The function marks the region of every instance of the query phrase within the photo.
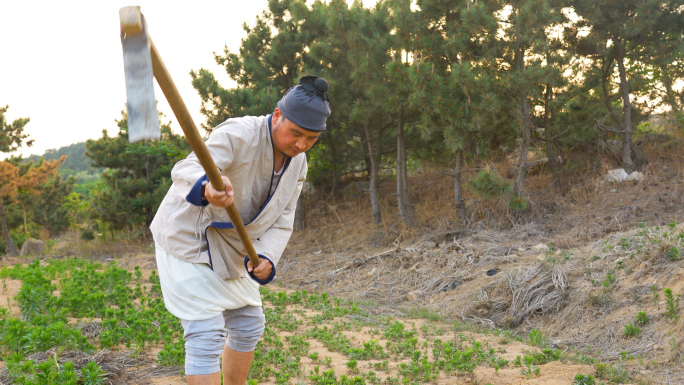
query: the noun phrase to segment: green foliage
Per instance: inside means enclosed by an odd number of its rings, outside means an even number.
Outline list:
[[[678,247],[674,246],[668,248],[666,253],[670,261],[676,262],[682,259],[680,256],[680,251]]]
[[[24,133],[25,126],[29,123],[30,118],[19,118],[10,123],[6,120],[5,114],[10,106],[6,106],[4,107],[0,107],[0,152],[7,153],[13,152],[25,145],[28,147],[32,146],[34,140],[27,140],[28,134]]]
[[[490,170],[480,170],[477,175],[468,182],[468,187],[479,196],[488,199],[495,199],[504,196],[512,191],[512,186],[495,172]]]
[[[527,377],[529,379],[534,376],[538,376],[540,372],[540,368],[532,365],[536,362],[533,356],[524,355],[524,367],[521,371],[521,373]]]
[[[84,182],[89,179],[98,177],[102,170],[91,166],[91,161],[86,155],[86,142],[79,142],[55,149],[47,149],[43,155],[32,155],[26,158],[24,162],[37,162],[41,158],[48,160],[58,160],[65,156],[66,158],[60,169],[60,175],[64,178],[70,176],[74,176],[79,184]]]
[[[629,325],[625,325],[625,329],[624,330],[623,335],[627,337],[634,336],[638,336],[640,332],[640,328],[638,326],[634,325],[631,323],[627,324]]]
[[[75,218],[71,215],[73,206],[69,203],[70,195],[73,191],[76,179],[72,177],[68,177],[63,180],[61,176],[57,175],[48,179],[46,183],[36,187],[39,194],[32,202],[33,212],[33,221],[40,224],[45,228],[49,230],[51,234],[56,234],[69,228]]]
[[[174,164],[188,154],[189,148],[183,137],[172,133],[168,125],[162,125],[160,141],[144,141],[132,144],[128,142],[127,119],[123,111],[123,117],[117,121],[119,131],[116,137],[109,137],[106,130],[103,130],[103,137],[97,140],[87,140],[86,145],[86,154],[92,161],[94,166],[105,168],[101,177],[101,184],[95,185],[90,198],[100,219],[109,223],[116,229],[134,226],[149,225],[157,209],[171,184],[170,171]]]
[[[614,364],[598,363],[594,365],[596,372],[596,377],[601,379],[605,379],[610,381],[614,383],[627,383],[629,379],[629,375],[628,371],[624,368],[620,362]]]
[[[101,332],[97,338],[100,348],[115,349],[120,345],[140,350],[149,344],[165,344],[158,357],[161,365],[181,365],[184,358],[184,346],[181,338],[182,332],[180,322],[165,309],[161,296],[161,291],[156,274],[151,274],[152,288],[143,290],[140,285],[141,275],[136,275],[137,284],[133,281],[132,274],[112,263],[105,266],[88,261],[69,258],[58,260],[53,260],[41,266],[39,259],[27,266],[18,265],[0,270],[0,278],[21,279],[22,285],[15,299],[21,310],[21,318],[0,316],[0,357],[13,353],[18,355],[20,360],[30,354],[51,349],[60,350],[79,350],[91,353],[95,348],[81,332],[81,325],[68,324],[68,318],[85,319],[100,318]],[[103,378],[99,368],[91,365],[82,374],[85,383],[99,384]],[[60,296],[54,296],[53,291],[57,288],[53,281],[59,281]]]
[[[547,347],[549,344],[548,340],[544,337],[540,331],[536,329],[533,329],[529,334],[529,341],[531,345],[543,348]]]
[[[679,303],[679,299],[682,294],[678,294],[675,298],[671,289],[666,287],[663,291],[665,296],[666,307],[666,311],[665,315],[669,318],[675,323],[678,321]]]
[[[573,384],[571,385],[595,385],[595,380],[593,376],[591,375],[578,374],[574,377]]]
[[[640,311],[639,313],[638,311],[636,318],[636,322],[638,325],[642,325],[642,326],[649,322],[649,318],[644,311]]]

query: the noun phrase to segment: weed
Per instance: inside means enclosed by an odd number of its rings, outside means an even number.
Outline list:
[[[97,385],[104,384],[104,378],[106,378],[106,374],[96,363],[91,361],[87,363],[87,365],[81,369],[83,376],[83,385]]]
[[[606,289],[607,290],[616,280],[617,279],[610,274],[607,274],[606,280],[604,280],[603,285],[604,289]]]
[[[657,304],[659,299],[659,295],[657,286],[654,283],[652,286],[652,300],[653,304]]]
[[[668,249],[666,253],[670,261],[674,262],[679,261],[683,258],[680,257],[680,252],[678,247],[673,246]]]
[[[678,319],[679,301],[681,294],[679,294],[675,297],[672,292],[671,288],[666,288],[663,290],[665,297],[666,307],[666,311],[665,315],[671,319],[672,321],[676,323]]]
[[[577,374],[574,378],[572,385],[595,385],[595,381],[593,376],[589,375]]]
[[[605,379],[610,381],[614,383],[626,383],[628,380],[628,374],[627,370],[623,368],[620,362],[615,364],[597,363],[595,364],[596,376],[598,378]]]
[[[384,361],[380,362],[377,362],[372,365],[374,369],[378,370],[385,371],[385,372],[389,370],[389,365],[388,361]]]
[[[352,359],[353,360],[349,360],[346,364],[347,368],[349,369],[351,373],[358,373],[359,371],[358,365],[356,360]]]
[[[641,311],[637,313],[636,318],[636,323],[639,325],[644,325],[649,322],[649,318],[644,311]]]
[[[539,375],[540,369],[539,367],[533,366],[535,360],[533,356],[524,355],[524,360],[525,366],[522,370],[521,373],[526,376],[527,379],[530,379],[531,377]]]
[[[548,346],[549,344],[548,340],[547,339],[543,337],[542,333],[538,330],[537,329],[533,329],[529,334],[529,341],[531,345],[536,346],[543,348]]]
[[[636,326],[631,323],[627,324],[629,325],[625,325],[625,330],[623,331],[623,335],[628,337],[633,336],[638,336],[640,332],[640,327]]]

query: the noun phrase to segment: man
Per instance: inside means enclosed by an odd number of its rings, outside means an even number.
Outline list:
[[[328,82],[311,75],[302,78],[299,85],[288,90],[271,116],[229,119],[215,128],[206,143],[208,149],[222,176],[226,189],[219,192],[210,184],[194,152],[176,164],[171,173],[173,182],[150,227],[156,244],[156,257],[165,305],[170,312],[180,319],[183,326],[186,351],[185,372],[189,385],[220,385],[219,357],[222,355],[224,384],[245,384],[256,344],[264,329],[264,318],[258,286],[270,282],[275,276],[277,263],[292,233],[296,204],[307,173],[307,164],[304,152],[311,148],[326,127],[326,119],[331,113],[327,94]],[[253,268],[225,210],[234,200],[236,207],[261,261],[257,268]]]

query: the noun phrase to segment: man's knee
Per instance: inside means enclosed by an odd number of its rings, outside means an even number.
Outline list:
[[[228,331],[228,337],[226,344],[230,349],[240,352],[250,352],[254,350],[257,344],[259,339],[263,333],[265,324],[265,317],[261,307],[247,306],[242,308],[230,310],[224,312],[225,324]]]
[[[184,330],[184,334],[186,354],[185,363],[185,371],[186,375],[199,375],[216,373],[220,371],[219,360],[222,353],[226,336],[226,332],[222,315],[208,320],[194,321],[181,320]]]

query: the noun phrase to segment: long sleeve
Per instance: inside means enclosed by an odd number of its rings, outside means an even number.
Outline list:
[[[238,149],[241,148],[241,142],[245,141],[244,135],[240,137],[240,131],[231,131],[229,121],[219,126],[214,130],[205,143],[210,154],[216,165],[220,171],[228,169],[232,163]],[[185,159],[176,163],[171,172],[171,176],[174,184],[181,195],[185,197],[192,192],[195,196],[198,192],[197,185],[205,176],[205,172],[194,151]],[[191,199],[187,199],[190,203],[196,204]]]

